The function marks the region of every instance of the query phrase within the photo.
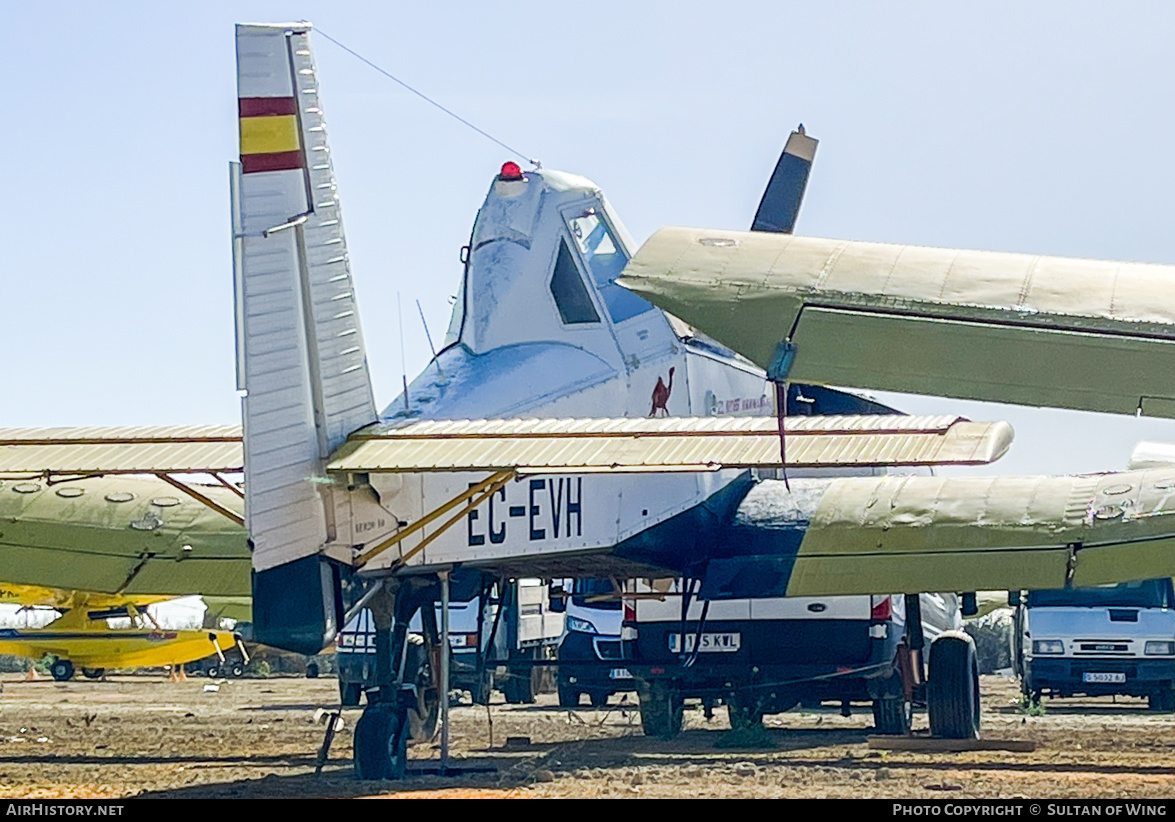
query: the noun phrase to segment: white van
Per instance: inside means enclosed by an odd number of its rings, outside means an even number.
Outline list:
[[[621,629],[624,608],[610,579],[580,578],[572,581],[570,594],[566,599],[564,617],[564,632],[558,648],[558,693],[560,707],[571,708],[579,706],[582,697],[587,696],[592,707],[604,707],[613,694],[635,690],[632,675],[622,662]]]

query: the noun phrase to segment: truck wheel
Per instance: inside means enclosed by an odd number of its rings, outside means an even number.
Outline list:
[[[1151,693],[1148,697],[1148,709],[1155,712],[1169,713],[1175,711],[1175,688],[1168,686],[1157,690]]]
[[[362,683],[350,683],[339,680],[340,704],[344,707],[354,707],[360,704],[362,689]]]
[[[389,704],[378,703],[367,707],[356,726],[353,741],[353,760],[356,776],[363,781],[403,778],[406,769],[407,749],[407,735],[404,731],[404,715]]]
[[[508,678],[502,689],[508,704],[531,704],[535,703],[534,668],[529,669],[508,669]]]
[[[960,630],[942,633],[931,645],[928,664],[927,705],[932,736],[950,739],[978,739],[980,707],[976,652],[973,640]]]
[[[762,700],[751,691],[735,691],[726,700],[729,724],[732,730],[745,730],[762,724],[764,714]]]
[[[50,669],[53,679],[57,681],[69,681],[74,675],[74,666],[71,661],[64,659],[58,659],[53,664]]]
[[[493,686],[493,676],[491,672],[487,671],[483,671],[482,675],[474,687],[471,691],[471,697],[474,704],[481,705],[488,705],[492,696]]]
[[[875,729],[878,734],[885,735],[906,735],[910,733],[912,721],[912,703],[899,696],[893,697],[883,697],[874,699],[872,704]]]
[[[638,698],[643,732],[646,736],[670,739],[679,734],[682,728],[683,712],[683,702],[673,683],[664,679],[638,683]]]
[[[579,706],[581,692],[569,683],[560,680],[557,687],[559,707],[571,709]]]

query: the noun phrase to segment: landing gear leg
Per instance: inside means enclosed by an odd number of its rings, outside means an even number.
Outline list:
[[[406,708],[400,704],[400,662],[404,657],[408,623],[411,613],[401,614],[406,608],[407,585],[393,585],[389,579],[369,604],[375,625],[375,657],[376,687],[368,693],[368,703],[355,729],[353,744],[353,757],[356,776],[362,780],[402,779],[406,769],[408,728]]]

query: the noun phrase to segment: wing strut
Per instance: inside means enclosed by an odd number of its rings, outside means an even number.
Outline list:
[[[223,515],[238,525],[243,527],[245,523],[244,517],[185,484],[164,473],[156,473],[156,477],[195,499],[211,509]],[[220,481],[231,488],[232,486],[217,476]]]
[[[400,567],[473,509],[480,505],[515,476],[515,471],[498,471],[468,489],[411,525],[377,544],[359,556],[355,563],[356,568],[361,568],[372,559],[463,503],[467,503],[460,511],[444,523],[435,531],[426,537],[416,546],[400,557],[393,567]]]

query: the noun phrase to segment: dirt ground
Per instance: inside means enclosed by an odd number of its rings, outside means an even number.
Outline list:
[[[864,704],[846,719],[836,709],[798,710],[766,718],[772,749],[717,748],[728,735],[724,710],[708,722],[699,710],[686,713],[686,731],[673,742],[643,738],[637,712],[626,706],[572,711],[554,708],[554,695],[542,695],[535,706],[506,706],[497,694],[492,709],[463,705],[452,712],[451,763],[460,773],[437,776],[438,745],[413,747],[414,770],[403,782],[361,783],[353,777],[350,759],[351,734],[361,711],[349,709],[321,775],[314,770],[325,727],[315,713],[338,703],[335,679],[275,678],[210,682],[202,677],[176,684],[154,676],[117,677],[101,682],[26,681],[8,674],[0,698],[0,797],[357,797],[362,796],[603,797],[1167,798],[1175,796],[1175,715],[1150,713],[1141,699],[1052,700],[1041,717],[1020,713],[1014,681],[984,676],[983,736],[990,740],[1034,740],[1034,753],[998,751],[919,753],[869,749],[872,715]],[[915,716],[915,730],[926,729],[925,714]]]

